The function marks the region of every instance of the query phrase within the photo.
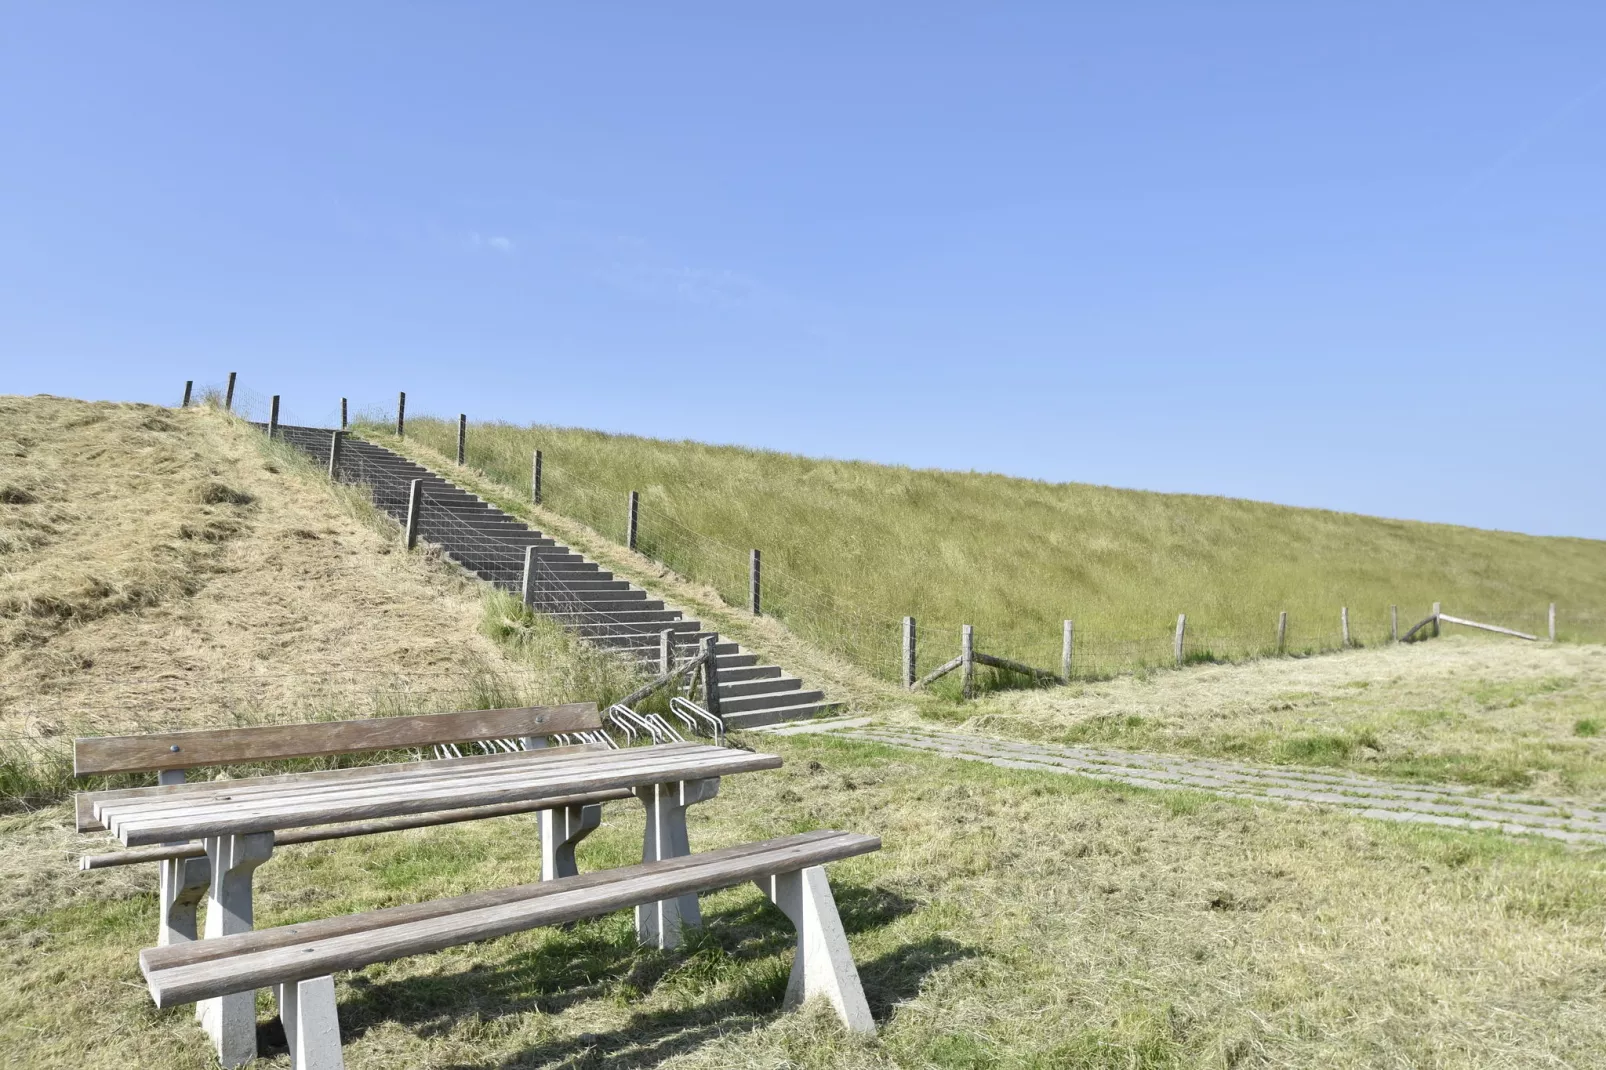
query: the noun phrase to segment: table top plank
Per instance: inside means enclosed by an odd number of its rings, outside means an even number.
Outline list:
[[[359,776],[334,776],[330,774],[305,774],[299,780],[284,782],[265,777],[169,786],[163,794],[97,800],[93,807],[95,817],[105,823],[108,816],[132,812],[153,815],[198,808],[226,808],[259,797],[280,797],[289,791],[302,798],[407,787],[437,780],[539,775],[542,770],[582,768],[588,764],[618,762],[617,755],[632,754],[636,751],[616,751],[599,744],[558,750],[538,750],[378,767]],[[673,744],[660,748],[637,748],[644,754],[650,750],[674,751],[686,748],[687,744]],[[626,762],[645,760],[627,757]]]
[[[487,777],[429,780],[389,790],[308,795],[306,783],[286,785],[282,791],[253,796],[245,800],[142,815],[136,807],[117,806],[108,814],[114,834],[129,846],[198,839],[205,836],[259,832],[513,802],[719,776],[779,767],[783,760],[773,755],[694,744],[688,746],[640,748],[597,755],[614,761],[597,761],[592,754],[579,755],[574,761]],[[636,760],[632,750],[645,756]]]

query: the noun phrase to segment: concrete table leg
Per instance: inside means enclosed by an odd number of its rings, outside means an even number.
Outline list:
[[[718,777],[637,787],[634,792],[646,808],[646,825],[642,861],[649,862],[690,854],[685,817],[686,807],[717,796],[720,781]],[[667,949],[680,946],[682,927],[701,927],[701,917],[696,894],[690,894],[636,907],[636,924],[638,940],[642,944]]]
[[[333,976],[326,975],[297,982],[277,985],[275,991],[291,1057],[293,1070],[344,1070]]]
[[[164,946],[196,940],[198,935],[197,922],[198,907],[210,884],[211,867],[208,857],[163,860],[160,864],[159,895],[160,913],[158,945]]]
[[[271,856],[274,841],[272,832],[204,838],[203,842],[212,874],[205,921],[205,937],[209,939],[250,931],[253,927],[252,882],[254,870]],[[226,1068],[236,1067],[256,1057],[255,992],[243,992],[197,1002],[197,1016],[215,1044],[220,1064]]]
[[[874,1035],[875,1027],[823,867],[816,866],[755,881],[760,890],[794,923],[798,938],[784,1006],[793,1009],[816,995],[825,996],[850,1031]]]
[[[540,832],[542,848],[542,881],[578,875],[575,851],[577,844],[600,825],[602,804],[590,804],[540,811]]]

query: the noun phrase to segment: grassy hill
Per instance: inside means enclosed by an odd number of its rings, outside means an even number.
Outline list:
[[[1188,658],[1258,654],[1274,648],[1277,614],[1289,613],[1289,650],[1332,649],[1340,643],[1340,606],[1349,606],[1353,639],[1371,645],[1388,638],[1390,605],[1398,605],[1402,631],[1441,601],[1448,612],[1544,634],[1547,603],[1557,601],[1563,639],[1606,639],[1606,541],[1530,536],[1213,497],[1132,491],[1082,484],[1054,484],[987,474],[924,470],[542,426],[469,425],[467,461],[515,498],[528,496],[532,450],[544,451],[544,504],[622,541],[628,490],[641,491],[639,549],[683,574],[715,587],[730,604],[745,605],[749,548],[763,550],[765,605],[800,633],[888,679],[896,677],[903,615],[919,619],[922,672],[956,654],[961,623],[976,625],[979,649],[1056,669],[1063,618],[1076,620],[1078,674],[1098,675],[1138,665],[1169,663],[1177,613],[1188,613]],[[456,422],[410,416],[407,447],[455,456]],[[381,424],[368,424],[363,433],[394,443]]]

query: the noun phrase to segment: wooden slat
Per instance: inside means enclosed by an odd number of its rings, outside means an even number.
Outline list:
[[[378,820],[338,826],[286,831],[275,836],[274,847],[278,847],[371,835],[538,812],[543,810],[603,803],[633,798],[631,790],[618,790],[503,805],[444,811],[415,816]],[[206,853],[200,843],[191,843],[183,845],[133,849],[97,855],[81,856],[78,868],[85,871],[171,859],[201,857]]]
[[[590,761],[531,768],[499,767],[459,777],[386,785],[364,784],[353,790],[343,786],[322,791],[306,787],[239,798],[221,797],[195,804],[183,799],[163,800],[155,804],[110,804],[97,809],[97,814],[126,844],[131,831],[156,827],[180,828],[197,821],[214,822],[268,821],[256,832],[332,822],[299,820],[299,816],[365,808],[350,819],[391,816],[472,805],[484,805],[650,783],[701,778],[710,764],[730,764],[732,752],[702,747],[702,753],[683,756],[667,754],[648,760],[607,761],[612,755],[582,756]],[[513,789],[522,795],[494,799],[486,794]],[[464,803],[456,800],[487,795],[483,803]],[[593,783],[599,776],[618,782],[602,786]],[[392,809],[399,805],[423,809]]]
[[[447,912],[371,927],[372,915],[333,920],[357,927],[304,939],[319,923],[285,927],[293,943],[280,943],[277,929],[197,942],[178,949],[224,956],[162,967],[164,949],[149,949],[141,955],[153,1001],[162,1009],[206,998],[334,973],[544,926],[560,924],[685,894],[700,894],[778,873],[790,872],[880,849],[878,838],[845,832],[789,838],[545,883],[495,894],[518,896],[505,902],[477,902],[473,896],[450,902]],[[260,950],[239,953],[252,939],[270,945]]]
[[[222,781],[202,781],[182,784],[76,793],[75,798],[77,832],[103,831],[106,827],[94,815],[94,808],[102,802],[134,798],[158,798],[178,792],[190,793],[229,792],[242,783],[282,785],[318,781],[406,775],[413,771],[454,764],[462,765],[492,763],[518,759],[533,753],[554,757],[581,751],[608,750],[607,744],[598,743],[544,749],[534,752],[502,752],[483,755],[351,767],[342,769],[271,775]]]
[[[305,806],[265,806],[227,814],[205,813],[179,819],[111,821],[114,834],[128,846],[198,839],[206,836],[278,830],[460,808],[536,800],[542,798],[720,776],[781,766],[778,756],[724,750],[720,755],[692,762],[681,762],[659,770],[627,769],[602,769],[571,777],[533,783],[526,779],[444,790],[430,789],[374,800],[359,799]]]
[[[494,756],[502,760],[472,762],[466,758],[388,768],[385,772],[353,777],[320,777],[317,773],[290,784],[266,782],[274,778],[247,778],[190,785],[174,785],[167,794],[125,799],[97,799],[92,802],[95,816],[104,823],[108,815],[136,813],[152,817],[173,812],[205,809],[222,810],[261,799],[309,801],[340,794],[372,794],[414,789],[421,786],[488,778],[537,777],[555,772],[561,775],[600,764],[637,765],[649,761],[654,748],[640,748],[642,757],[623,757],[632,753],[611,750],[604,745],[590,745],[582,749],[521,751]],[[658,760],[669,760],[688,745],[664,746]]]
[[[577,703],[560,706],[471,711],[426,715],[151,734],[135,736],[82,738],[75,740],[75,775],[137,772],[352,753],[499,738],[511,738],[593,730],[601,727],[600,715],[594,703]]]
[[[664,768],[689,759],[688,751],[714,750],[701,745],[685,743],[626,751],[598,750],[569,755],[558,761],[546,760],[541,751],[523,753],[520,760],[469,766],[445,765],[419,773],[397,774],[387,778],[357,778],[326,782],[311,781],[292,785],[253,785],[250,779],[221,784],[225,790],[202,793],[177,792],[165,797],[96,803],[96,816],[115,831],[119,822],[132,818],[140,820],[177,819],[190,814],[227,814],[263,807],[295,807],[330,803],[345,799],[376,799],[425,791],[445,792],[476,785],[519,782],[534,784],[569,779],[600,769],[637,770]]]

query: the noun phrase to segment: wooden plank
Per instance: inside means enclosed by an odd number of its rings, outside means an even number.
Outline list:
[[[834,837],[792,843],[790,837],[760,845],[690,856],[691,864],[682,859],[645,863],[597,875],[611,879],[581,887],[582,876],[547,882],[531,895],[505,902],[461,909],[408,922],[342,933],[235,955],[230,939],[259,937],[259,932],[193,944],[225,956],[181,965],[149,969],[146,975],[153,999],[163,1008],[210,997],[309,978],[506,935],[536,927],[560,924],[682,895],[703,893],[880,849],[878,838],[838,832]]]
[[[684,664],[675,667],[639,687],[618,701],[621,705],[630,706],[670,683],[675,679],[694,671],[705,663],[709,657],[709,653],[707,649]],[[674,635],[673,631],[666,629],[660,636],[660,663],[673,659],[673,641],[664,637]]]
[[[143,949],[138,956],[142,973],[148,974],[229,958],[442,917],[487,907],[540,898],[557,892],[600,887],[617,881],[630,867],[596,871],[570,877],[373,910],[355,914],[323,918],[206,941],[196,941]],[[818,830],[760,842],[670,858],[649,864],[665,875],[713,864],[742,852],[757,856],[784,844],[800,846],[832,841],[845,834],[834,830]]]
[[[960,667],[963,662],[962,656],[954,658],[948,662],[938,667],[911,685],[916,688],[922,687],[927,685],[944,675]]]
[[[1539,637],[1511,629],[1456,617],[1446,614],[1439,614],[1437,619],[1442,622],[1456,624],[1511,636],[1530,641],[1537,641]]]
[[[531,782],[544,778],[576,775],[599,767],[631,769],[682,760],[704,744],[682,742],[618,752],[602,744],[591,744],[576,752],[561,748],[540,748],[500,755],[501,761],[483,761],[476,757],[444,760],[438,763],[410,763],[417,768],[397,767],[386,775],[353,777],[315,776],[305,781],[291,784],[263,783],[273,778],[247,778],[189,785],[160,796],[94,801],[94,816],[105,824],[131,816],[153,818],[193,812],[220,812],[268,802],[275,805],[330,800],[352,796],[374,798],[401,791],[436,789],[513,779]]]
[[[77,832],[103,831],[105,827],[94,816],[94,809],[100,802],[134,798],[157,798],[179,791],[191,793],[230,792],[240,789],[243,785],[294,784],[310,781],[322,782],[337,779],[402,776],[424,769],[455,764],[466,765],[516,760],[530,752],[519,752],[369,765],[330,770],[260,776],[228,781],[202,781],[193,783],[75,793]],[[604,743],[542,749],[542,755],[565,755],[577,752],[610,750]]]
[[[626,788],[612,791],[486,807],[441,811],[423,815],[356,823],[349,825],[292,830],[275,835],[275,847],[327,841],[502,817],[634,798],[634,793]],[[172,859],[203,857],[206,851],[199,842],[181,845],[140,848],[79,857],[79,870],[86,871]]]
[[[286,799],[300,802],[323,801],[352,796],[373,798],[398,791],[416,791],[426,787],[444,789],[450,786],[521,777],[529,782],[548,775],[566,776],[599,766],[632,768],[654,762],[646,756],[619,760],[612,749],[597,743],[578,753],[552,748],[506,753],[493,763],[470,758],[445,760],[428,768],[396,768],[387,774],[352,777],[317,776],[292,784],[261,783],[273,778],[247,778],[190,785],[163,795],[93,801],[93,814],[105,826],[125,817],[154,818],[182,813],[217,812]],[[674,760],[672,754],[655,761]],[[665,745],[660,752],[677,745]]]
[[[1439,614],[1435,612],[1418,623],[1411,628],[1401,637],[1401,641],[1408,641],[1420,630],[1430,625],[1437,626]]]
[[[261,832],[424,813],[436,810],[476,807],[693,779],[703,779],[780,767],[780,757],[712,748],[723,751],[720,756],[658,769],[602,769],[559,779],[516,778],[513,782],[493,780],[480,785],[425,789],[378,798],[361,798],[303,805],[256,806],[221,813],[210,812],[163,820],[111,820],[112,830],[129,847],[214,836]]]
[[[594,730],[602,726],[595,703],[575,703],[551,707],[532,707],[226,729],[212,729],[118,737],[87,737],[75,739],[74,768],[75,775],[110,774],[341,754],[530,735],[546,735]]]
[[[1055,680],[1059,679],[1058,675],[1050,671],[1037,668],[1015,661],[980,652],[976,652],[973,657],[976,662],[998,668],[1044,679]]]

